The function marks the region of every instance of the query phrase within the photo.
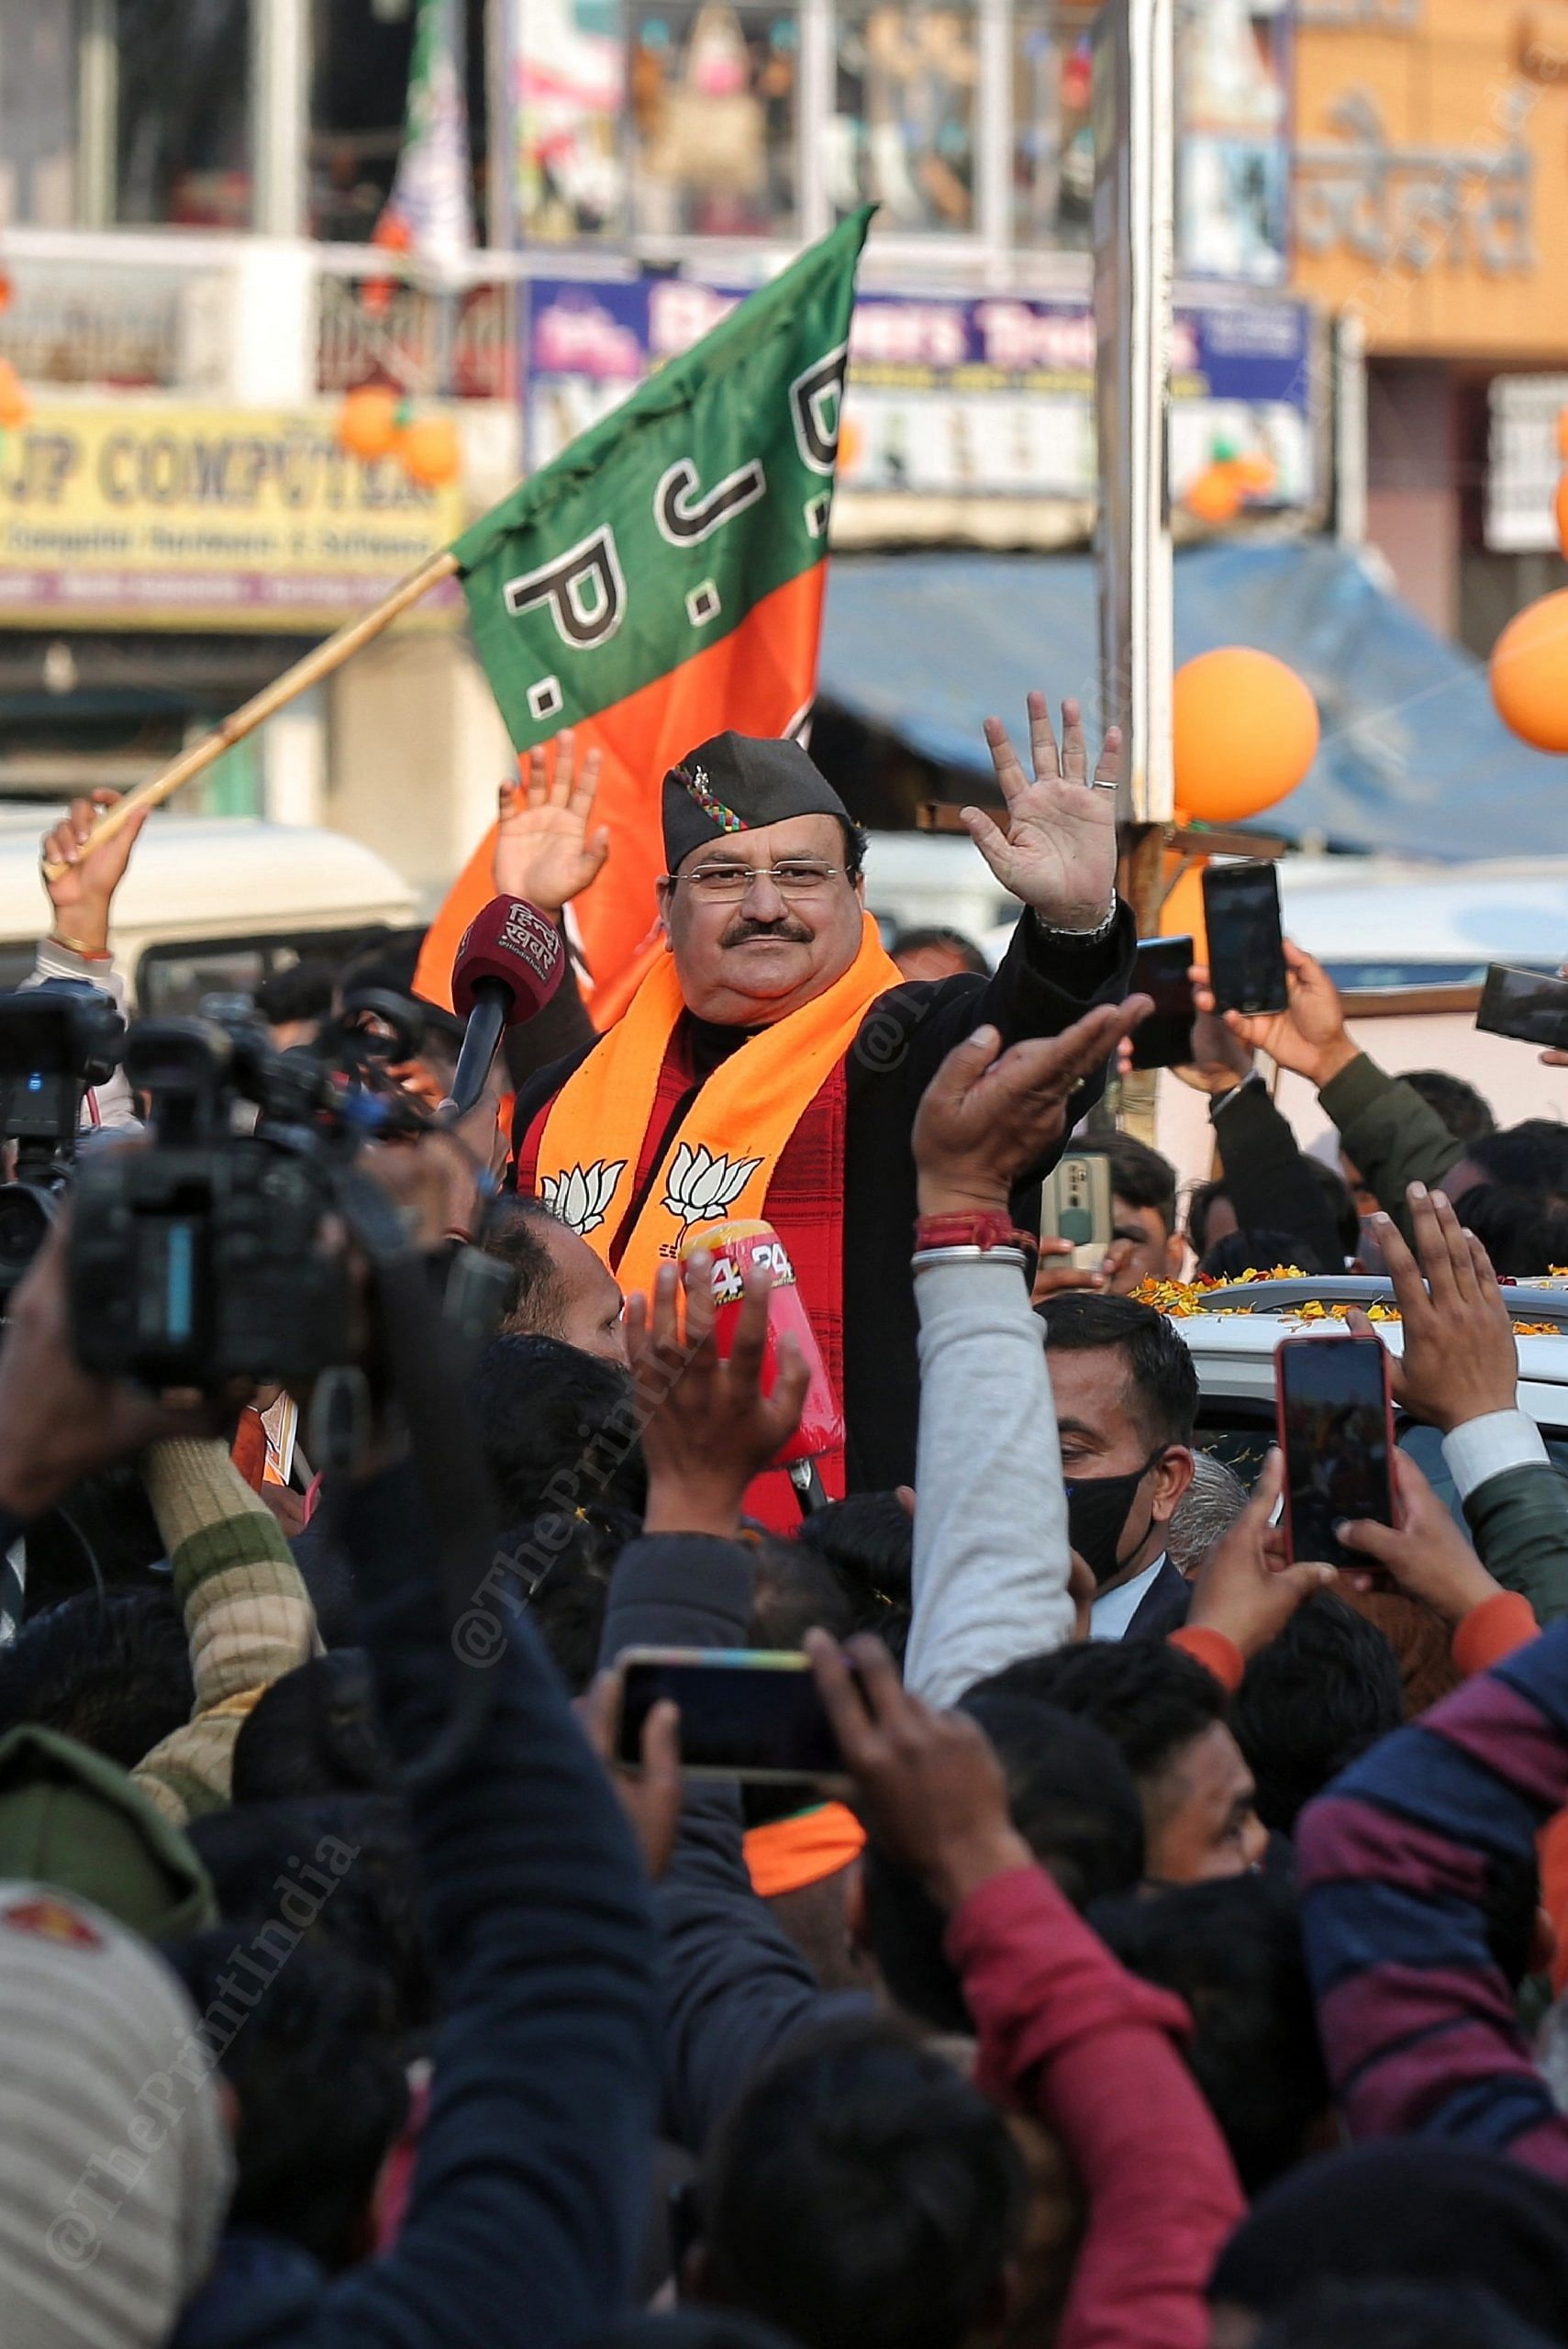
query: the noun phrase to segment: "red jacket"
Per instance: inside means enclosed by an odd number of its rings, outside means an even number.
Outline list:
[[[1245,2213],[1245,2202],[1220,2132],[1177,2049],[1191,2021],[1182,2000],[1128,1974],[1040,1869],[1028,1867],[994,1878],[971,1896],[950,1921],[946,1943],[980,2036],[976,2085],[996,2103],[1037,2115],[1057,2134],[1077,2168],[1090,2207],[1055,2349],[1206,2349],[1210,2337],[1206,2288],[1218,2252]]]

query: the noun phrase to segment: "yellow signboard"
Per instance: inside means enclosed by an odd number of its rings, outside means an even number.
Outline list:
[[[334,408],[284,412],[200,407],[151,398],[39,401],[28,423],[0,440],[0,627],[161,627],[194,630],[327,631],[377,598],[460,532],[466,518],[459,483],[434,491],[413,483],[394,456],[366,463],[336,446]],[[425,617],[455,616],[462,601],[450,585]]]

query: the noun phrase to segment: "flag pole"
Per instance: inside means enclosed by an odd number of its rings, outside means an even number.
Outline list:
[[[405,577],[379,604],[337,630],[184,751],[168,766],[136,787],[98,819],[78,853],[83,857],[114,836],[145,809],[161,804],[293,700],[330,675],[439,584],[459,572],[458,558],[450,549],[442,549]],[[69,869],[62,862],[47,860],[43,867],[45,880],[54,881]]]

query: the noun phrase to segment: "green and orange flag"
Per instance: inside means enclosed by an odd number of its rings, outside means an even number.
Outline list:
[[[455,542],[477,648],[516,748],[523,753],[570,726],[603,756],[595,822],[610,829],[609,859],[572,908],[601,1027],[622,1007],[647,958],[655,917],[654,879],[663,870],[660,794],[663,773],[695,745],[726,728],[754,735],[783,735],[805,714],[815,690],[830,509],[855,275],[870,209],[849,217]],[[416,985],[428,998],[449,1004],[451,961],[465,925],[492,895],[493,831],[461,874],[426,940]]]

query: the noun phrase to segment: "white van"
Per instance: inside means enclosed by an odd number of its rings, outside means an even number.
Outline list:
[[[240,818],[194,818],[155,813],[138,841],[115,900],[111,945],[135,1009],[157,1016],[185,1016],[211,992],[252,992],[264,978],[308,955],[339,962],[376,937],[418,924],[417,894],[390,864],[363,845],[333,831]],[[31,969],[37,941],[50,928],[50,911],[39,872],[39,840],[64,812],[60,807],[14,805],[0,808],[0,988],[17,986]]]

